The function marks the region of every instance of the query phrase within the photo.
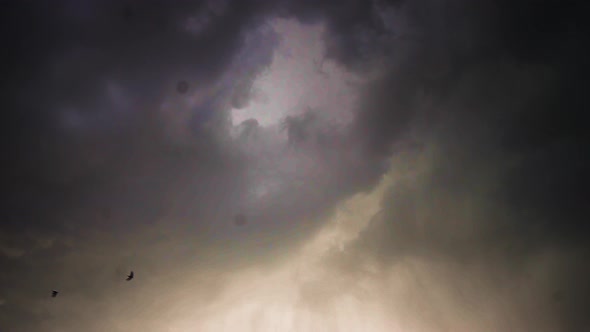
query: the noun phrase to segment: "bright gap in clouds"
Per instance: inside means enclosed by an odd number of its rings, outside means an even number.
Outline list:
[[[252,161],[249,179],[250,196],[242,202],[242,208],[248,213],[256,214],[260,210],[277,203],[281,196],[277,194],[286,191],[297,191],[307,183],[326,177],[320,174],[329,172],[324,158],[334,152],[332,148],[322,147],[320,156],[316,136],[308,141],[316,148],[304,148],[296,152],[286,148],[287,131],[281,131],[279,125],[288,116],[298,116],[311,109],[318,118],[305,129],[335,139],[353,121],[353,115],[359,95],[358,83],[366,78],[349,72],[332,61],[325,60],[324,26],[320,24],[304,25],[294,20],[274,19],[259,29],[273,29],[281,39],[275,50],[270,66],[254,80],[251,89],[249,103],[243,108],[231,110],[231,121],[234,127],[232,136],[240,142],[239,146]],[[239,125],[250,119],[255,119],[259,126],[264,128],[258,136],[243,136],[245,128]]]
[[[281,43],[275,52],[271,66],[255,80],[252,89],[252,97],[248,107],[241,109],[232,109],[232,122],[235,127],[247,119],[256,119],[261,126],[271,126],[277,124],[288,115],[299,115],[308,108],[320,110],[324,116],[328,116],[332,123],[348,123],[351,119],[351,109],[356,99],[356,94],[353,87],[350,83],[354,82],[357,78],[338,67],[330,61],[324,61],[324,46],[322,38],[323,25],[302,25],[293,20],[278,19],[273,21],[270,25],[281,37]]]

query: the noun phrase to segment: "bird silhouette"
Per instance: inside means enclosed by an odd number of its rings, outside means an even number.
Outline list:
[[[55,298],[58,294],[59,292],[56,290],[52,290],[52,297]]]
[[[133,279],[134,277],[134,273],[132,270],[128,276],[127,275],[126,281],[129,281]]]

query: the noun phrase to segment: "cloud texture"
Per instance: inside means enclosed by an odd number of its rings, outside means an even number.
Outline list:
[[[175,1],[62,1],[47,3],[36,1],[6,1],[0,14],[4,47],[2,96],[4,169],[0,232],[0,327],[12,331],[263,331],[277,329],[283,331],[581,331],[588,323],[587,249],[588,173],[585,87],[588,83],[586,3],[573,1],[559,5],[549,1],[384,0],[376,1]],[[137,275],[132,283],[121,281],[131,268]],[[182,80],[189,85],[185,94],[176,89]],[[54,287],[61,291],[56,299],[48,297]]]

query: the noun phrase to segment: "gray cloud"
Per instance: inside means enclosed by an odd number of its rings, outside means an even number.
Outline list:
[[[398,317],[402,326],[439,330],[579,330],[588,323],[583,313],[588,298],[585,242],[588,186],[583,86],[588,82],[582,38],[587,30],[578,4],[556,5],[523,1],[415,1],[362,2],[256,1],[232,2],[225,7],[214,2],[184,1],[171,5],[164,1],[132,2],[127,7],[117,2],[62,2],[50,5],[8,2],[2,11],[2,31],[15,31],[4,39],[9,56],[3,63],[4,152],[7,157],[2,174],[5,193],[1,209],[0,325],[19,331],[120,330],[162,328],[177,315],[214,317],[226,301],[241,299],[239,288],[265,289],[260,283],[274,280],[280,265],[325,228],[346,197],[374,191],[387,171],[397,177],[379,199],[377,213],[350,220],[372,220],[365,229],[345,228],[344,234],[359,236],[310,266],[317,276],[292,282],[301,310],[332,315],[333,300],[347,294]],[[291,139],[298,128],[306,132],[297,149],[289,149],[277,126],[260,126],[252,118],[237,128],[241,139],[233,140],[230,109],[247,107],[256,94],[252,84],[270,65],[281,38],[265,24],[276,16],[324,25],[325,60],[365,78],[352,124],[333,130],[329,119],[290,122]],[[140,283],[127,286],[120,278],[131,269],[137,270]],[[232,220],[239,212],[247,216],[248,224],[237,228]],[[175,84],[182,79],[190,84],[186,95],[178,94]],[[59,301],[51,302],[46,295],[53,287],[62,290]],[[147,313],[160,312],[162,322],[137,318]],[[260,275],[243,272],[248,267],[261,269]],[[196,300],[188,301],[185,292],[194,292]]]

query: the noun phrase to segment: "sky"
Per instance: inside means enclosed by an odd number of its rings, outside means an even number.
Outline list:
[[[0,211],[0,331],[156,331],[416,331],[582,331],[590,325],[589,249],[588,245],[589,185],[587,143],[589,63],[586,36],[589,32],[584,1],[506,0],[355,0],[133,1],[96,0],[4,1],[0,13],[3,49],[1,95],[3,169],[0,173],[4,193]],[[131,270],[135,279],[124,280]]]

